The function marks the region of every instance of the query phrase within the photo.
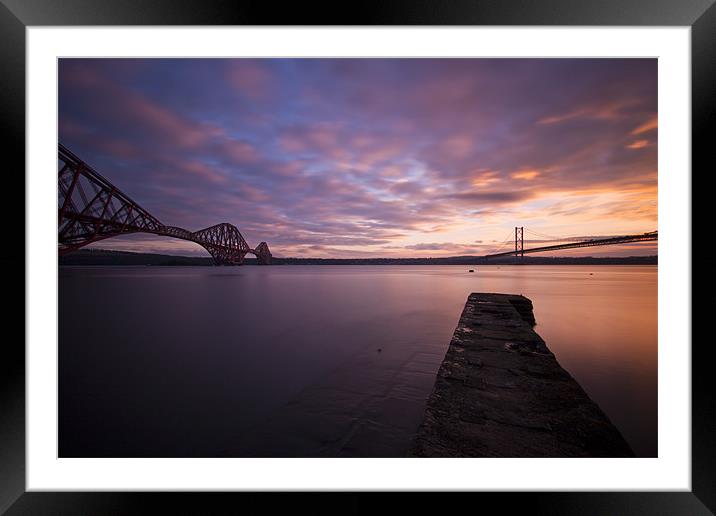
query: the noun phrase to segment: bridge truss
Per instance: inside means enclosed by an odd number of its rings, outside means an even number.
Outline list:
[[[217,265],[241,265],[247,253],[255,254],[260,264],[270,264],[272,255],[266,242],[261,242],[254,250],[249,246],[235,225],[223,223],[193,232],[175,226],[166,226],[60,143],[58,149],[58,250],[61,256],[94,242],[120,235],[134,233],[147,233],[177,238],[197,243],[208,251]]]

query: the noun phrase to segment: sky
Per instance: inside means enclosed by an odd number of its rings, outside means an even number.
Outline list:
[[[276,257],[431,257],[482,254],[514,247],[514,226],[525,227],[525,248],[544,244],[548,237],[594,237],[641,233],[657,229],[657,59],[135,59],[59,59],[59,141],[165,224],[195,231],[224,221],[236,225],[251,247],[265,240]],[[207,252],[194,243],[165,237],[138,234],[102,240],[92,247],[203,256]],[[656,254],[656,242],[560,251],[558,255],[622,256]]]

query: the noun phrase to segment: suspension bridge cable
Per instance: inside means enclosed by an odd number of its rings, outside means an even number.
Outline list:
[[[536,237],[555,241],[563,240],[564,239],[550,235],[526,228],[525,227],[525,231]]]
[[[512,245],[514,242],[514,237],[512,232],[510,232],[507,238],[500,243],[499,246],[495,247],[492,252],[495,253],[499,252],[508,245]]]

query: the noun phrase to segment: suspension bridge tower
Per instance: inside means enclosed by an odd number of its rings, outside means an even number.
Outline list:
[[[524,257],[524,227],[515,227],[515,257]]]

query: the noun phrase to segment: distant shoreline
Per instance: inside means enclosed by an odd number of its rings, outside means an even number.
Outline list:
[[[488,259],[476,256],[463,256],[432,258],[288,258],[273,257],[271,265],[476,265],[513,265],[517,264],[530,265],[658,265],[658,255],[646,256],[614,257],[548,257],[544,256],[504,257]],[[96,249],[82,249],[59,258],[59,265],[77,266],[82,265],[125,265],[182,266],[208,266],[214,264],[210,257],[193,257]],[[245,258],[245,265],[257,265],[255,258]]]

